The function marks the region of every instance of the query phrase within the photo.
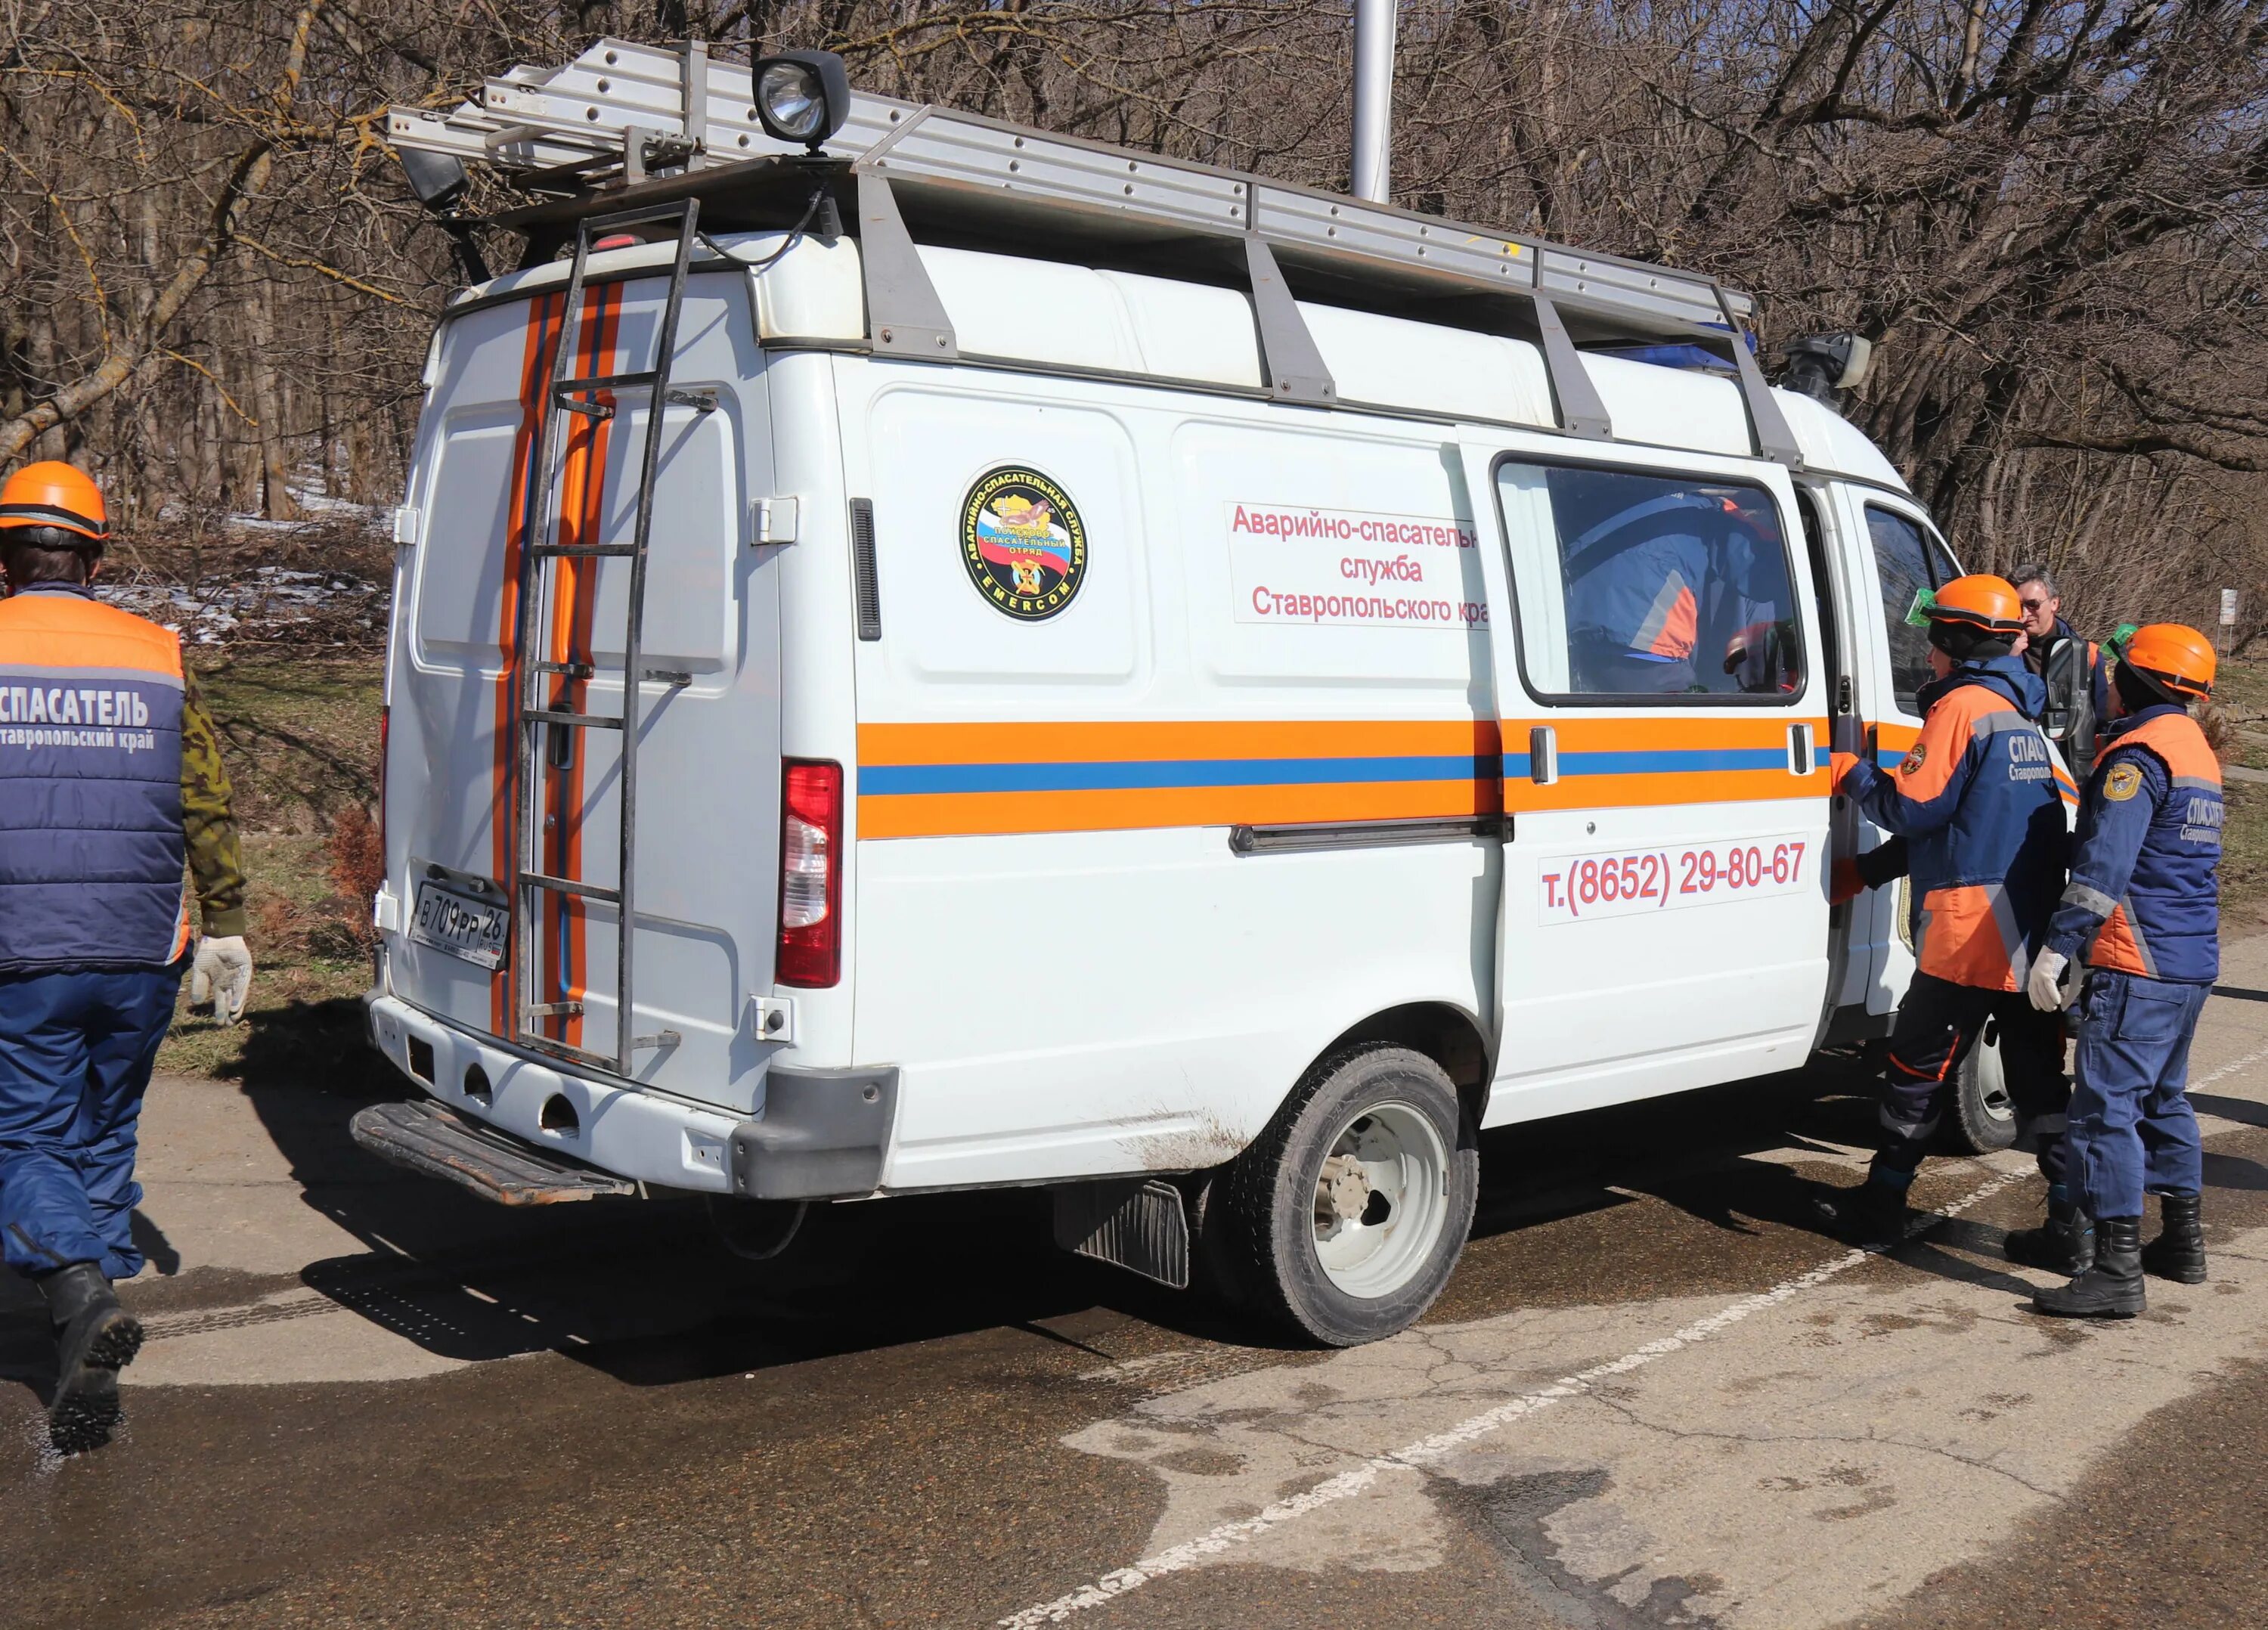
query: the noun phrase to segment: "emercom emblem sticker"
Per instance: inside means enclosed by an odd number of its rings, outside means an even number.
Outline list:
[[[2133,799],[2141,789],[2143,779],[2139,767],[2131,763],[2121,763],[2111,767],[2105,777],[2103,793],[2106,800],[2112,801],[2126,801]]]
[[[1077,595],[1086,569],[1086,542],[1082,521],[1068,494],[1051,479],[1025,466],[1007,466],[991,468],[976,481],[965,498],[961,520],[961,539],[964,564],[974,585],[998,610],[1020,621],[1040,622],[1061,613]]]

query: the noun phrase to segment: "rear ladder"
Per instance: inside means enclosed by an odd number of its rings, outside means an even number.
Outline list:
[[[667,405],[714,409],[713,395],[671,392],[670,380],[691,251],[696,238],[720,257],[725,252],[698,232],[698,199],[598,217],[580,223],[533,463],[541,478],[530,486],[523,527],[512,680],[516,697],[513,789],[518,830],[513,860],[512,1042],[522,1046],[631,1077],[636,1052],[675,1045],[677,1032],[634,1036],[635,857],[638,751],[644,684],[688,684],[689,675],[643,670],[642,622],[655,480]],[[581,377],[569,374],[578,343],[588,258],[594,241],[613,232],[664,222],[679,232],[652,366],[646,370]],[[634,527],[630,542],[558,542],[560,415],[610,419],[618,408],[601,395],[643,389],[650,403],[637,469]],[[556,562],[568,558],[622,558],[629,561],[622,712],[615,716],[582,711],[571,704],[574,687],[597,676],[593,664],[534,658],[556,583]],[[614,888],[534,869],[528,858],[542,856],[547,818],[580,819],[585,812],[549,809],[545,763],[564,766],[580,732],[619,732],[621,745],[614,796],[618,803],[619,862]],[[612,904],[616,917],[615,1049],[610,1056],[546,1033],[546,1022],[581,1014],[584,1003],[569,996],[561,975],[561,948],[544,941],[547,896]]]

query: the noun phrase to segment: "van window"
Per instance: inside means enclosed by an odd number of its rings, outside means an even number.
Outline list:
[[[1788,700],[1803,689],[1802,652],[1792,568],[1778,508],[1761,486],[1714,479],[1505,461],[1498,467],[1498,486],[1519,611],[1520,651],[1528,687],[1539,696],[1596,700],[1644,698]]]
[[[1940,544],[1904,515],[1869,504],[1866,514],[1881,590],[1894,691],[1900,710],[1909,716],[1918,714],[1918,690],[1930,680],[1926,631],[1907,621],[1918,594],[1948,581],[1959,572]]]

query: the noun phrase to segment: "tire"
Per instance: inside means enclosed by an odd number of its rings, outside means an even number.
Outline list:
[[[1478,1188],[1476,1143],[1453,1084],[1437,1063],[1409,1049],[1372,1043],[1327,1058],[1308,1073],[1255,1143],[1229,1169],[1226,1197],[1240,1250],[1239,1280],[1250,1302],[1319,1345],[1350,1346],[1392,1336],[1418,1318],[1445,1287],[1469,1231]]]
[[[1989,1154],[2012,1147],[2018,1136],[2018,1125],[2000,1063],[1997,1025],[1989,1025],[1962,1064],[1949,1110],[1941,1126],[1941,1141],[1950,1152],[1972,1155]]]

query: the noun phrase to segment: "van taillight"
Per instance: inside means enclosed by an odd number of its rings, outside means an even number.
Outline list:
[[[779,926],[774,977],[777,984],[808,988],[831,987],[839,981],[841,959],[840,891],[843,818],[843,772],[839,763],[792,760],[784,762]]]

